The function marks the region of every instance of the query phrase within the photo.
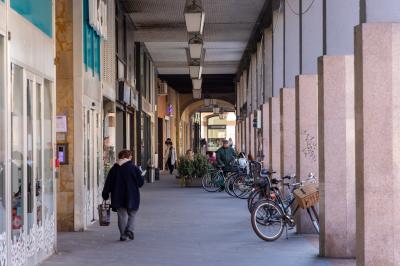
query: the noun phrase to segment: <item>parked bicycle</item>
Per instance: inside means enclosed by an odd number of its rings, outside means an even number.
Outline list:
[[[287,185],[291,187],[285,200],[282,194],[278,187],[279,184],[287,179],[291,182],[292,177],[286,177],[282,180],[272,179],[270,184],[272,184],[270,194],[267,199],[259,201],[253,209],[251,216],[251,223],[254,231],[258,237],[266,241],[273,241],[280,238],[285,228],[287,233],[288,228],[292,228],[295,227],[295,223],[294,216],[300,208],[306,209],[312,223],[317,233],[319,233],[319,220],[317,212],[314,206],[319,200],[318,184],[314,175],[310,174],[307,179],[296,183],[289,182]]]

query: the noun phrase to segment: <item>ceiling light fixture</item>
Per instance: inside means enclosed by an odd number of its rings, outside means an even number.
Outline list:
[[[195,34],[194,37],[190,38],[189,41],[189,49],[190,57],[193,59],[200,59],[203,53],[203,48],[204,44],[203,43],[203,39],[197,34]]]
[[[188,32],[196,32],[202,34],[204,26],[205,13],[203,10],[200,0],[187,0],[184,13],[186,26]]]
[[[193,89],[201,89],[202,85],[202,79],[200,79],[194,78],[193,80],[192,78],[192,83]]]
[[[193,98],[196,99],[201,99],[201,89],[193,89]]]
[[[191,62],[189,68],[190,77],[193,79],[201,79],[202,71],[202,66],[200,62],[200,60],[191,60]]]

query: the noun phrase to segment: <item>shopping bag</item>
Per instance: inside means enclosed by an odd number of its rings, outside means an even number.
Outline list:
[[[104,201],[102,203],[98,205],[99,221],[100,226],[108,226],[110,225],[110,221],[111,217],[110,210],[111,209],[110,204],[109,204]]]

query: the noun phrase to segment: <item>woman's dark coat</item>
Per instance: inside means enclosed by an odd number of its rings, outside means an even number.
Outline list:
[[[115,211],[119,208],[125,208],[129,209],[138,210],[140,202],[140,195],[139,188],[143,186],[144,182],[140,169],[136,166],[130,161],[120,165],[116,163],[110,170],[107,177],[103,190],[102,195],[103,199],[106,200],[109,198],[109,193],[111,193],[111,208]]]

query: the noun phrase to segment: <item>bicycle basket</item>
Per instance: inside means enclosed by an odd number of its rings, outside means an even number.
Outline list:
[[[315,205],[319,202],[319,189],[318,191],[319,185],[316,183],[311,183],[313,184],[308,184],[304,186],[294,190],[293,193],[297,200],[298,204],[300,208],[306,209]]]
[[[100,226],[109,226],[110,224],[111,217],[110,210],[110,204],[108,204],[105,202],[102,203],[98,205],[99,221]]]

